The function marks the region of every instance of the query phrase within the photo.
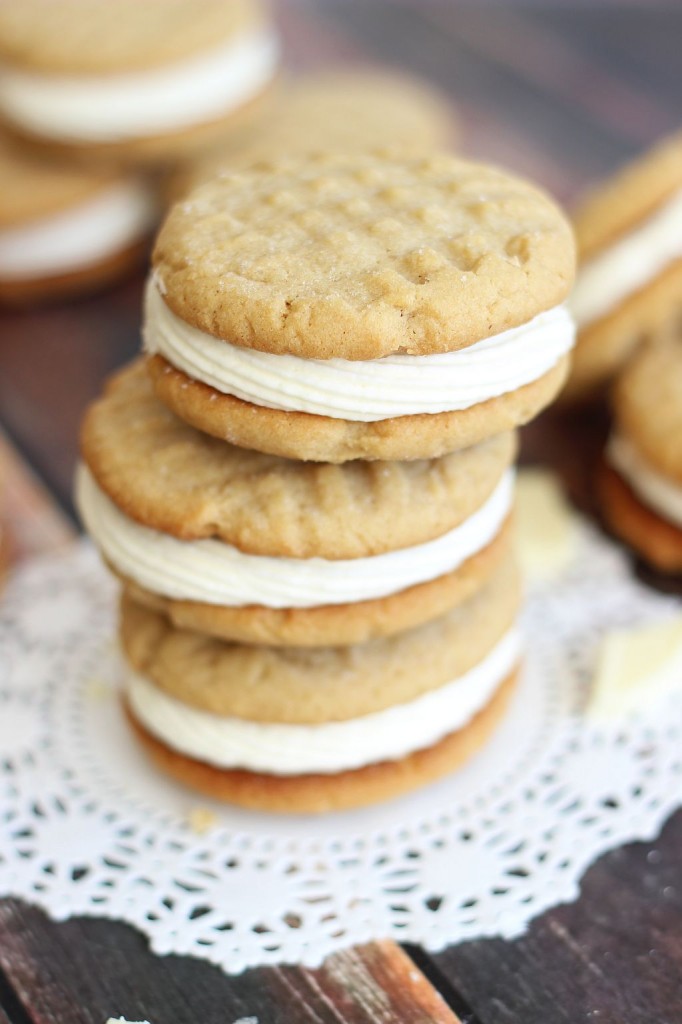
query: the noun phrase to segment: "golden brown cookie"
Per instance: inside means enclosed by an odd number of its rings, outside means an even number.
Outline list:
[[[440,536],[468,519],[487,500],[516,455],[516,437],[507,431],[475,447],[440,458],[406,463],[349,463],[342,466],[297,462],[235,447],[199,432],[172,414],[154,393],[143,365],[137,361],[110,379],[103,396],[90,406],[81,428],[82,455],[100,487],[125,514],[145,526],[188,541],[215,537],[251,554],[299,558],[354,559],[417,545]]]
[[[588,260],[627,233],[682,187],[682,131],[663,140],[653,148],[620,170],[585,196],[574,212],[573,218],[580,260]]]
[[[410,701],[463,675],[483,660],[515,622],[520,606],[520,580],[515,562],[509,557],[484,588],[446,616],[393,637],[344,648],[294,649],[242,646],[173,627],[161,614],[139,605],[124,595],[121,607],[121,640],[126,659],[137,672],[167,694],[191,706],[217,714],[259,722],[313,724],[352,719]]]
[[[423,355],[455,351],[527,322],[565,300],[573,280],[574,252],[570,228],[554,203],[537,188],[502,171],[443,154],[400,156],[361,153],[345,156],[322,154],[278,161],[232,174],[202,186],[173,208],[158,237],[154,254],[156,279],[168,308],[184,322],[235,346],[310,359],[370,360],[393,354]]]
[[[243,130],[244,123],[260,112],[260,99],[269,89],[276,75],[277,45],[265,4],[258,0],[157,0],[151,5],[128,0],[111,4],[93,4],[87,0],[67,0],[56,5],[48,0],[29,0],[25,5],[0,4],[0,60],[5,68],[0,81],[0,109],[13,130],[45,146],[48,151],[115,162],[160,162],[186,155]]]
[[[678,242],[682,212],[682,133],[667,139],[593,190],[576,209],[573,220],[578,244],[579,270],[572,302],[578,322],[579,332],[572,373],[562,398],[570,400],[589,398],[608,383],[642,342],[654,337],[682,315],[682,249]]]
[[[275,99],[248,137],[213,149],[197,161],[186,164],[173,173],[167,184],[168,197],[176,200],[223,171],[303,152],[330,150],[341,152],[363,151],[386,147],[419,151],[450,147],[455,137],[455,116],[452,107],[440,93],[426,83],[412,77],[384,71],[339,69],[304,75],[284,82]]]
[[[414,753],[398,761],[381,763],[332,775],[276,776],[237,770],[221,770],[174,752],[144,729],[128,709],[128,717],[137,737],[157,767],[178,781],[210,797],[254,809],[286,813],[320,813],[364,806],[399,796],[454,771],[478,752],[490,738],[505,713],[516,686],[518,673],[514,672],[504,681],[490,702],[463,728],[449,735],[432,747]]]
[[[646,506],[614,469],[606,463],[600,467],[597,480],[600,505],[604,519],[613,533],[636,551],[642,558],[661,572],[673,575],[682,575],[682,529],[664,519]]]
[[[603,394],[604,389],[627,364],[628,360],[642,347],[655,341],[658,336],[674,329],[679,317],[679,297],[682,293],[682,260],[673,263],[645,288],[636,292],[621,303],[617,310],[607,317],[584,328],[579,334],[578,343],[574,351],[570,375],[565,388],[561,393],[560,400],[565,403],[591,400]]]
[[[663,572],[679,574],[682,570],[682,338],[665,338],[641,350],[629,364],[618,379],[613,392],[614,427],[605,452],[605,462],[599,473],[599,496],[603,515],[613,532],[633,547],[647,561]]]
[[[36,158],[34,154],[18,145],[4,130],[0,135],[0,231],[15,227],[71,209],[93,197],[119,180],[120,176],[108,169],[78,167],[61,161],[48,161]]]
[[[613,406],[616,429],[631,439],[646,460],[656,470],[682,487],[682,336],[650,345],[633,360],[616,382],[613,393]]]
[[[391,636],[429,621],[460,605],[483,587],[509,555],[513,544],[513,524],[509,519],[494,540],[452,572],[385,597],[351,603],[303,608],[278,609],[255,605],[231,607],[191,601],[165,598],[146,590],[118,573],[126,590],[136,602],[163,613],[177,627],[240,643],[303,647],[359,644],[375,638]]]
[[[8,3],[0,5],[0,56],[15,66],[47,74],[84,75],[114,74],[125,71],[144,71],[151,67],[174,63],[214,48],[217,40],[226,38],[258,23],[263,18],[262,6],[255,0],[161,0],[154,0],[154,4],[140,4],[138,0],[116,0],[116,4],[94,4],[88,0],[23,0],[21,4]]]
[[[49,298],[80,294],[115,280],[140,261],[146,253],[157,210],[151,184],[135,177],[89,168],[79,169],[61,162],[50,162],[26,152],[2,132],[0,136],[0,302],[29,303]]]
[[[255,406],[190,378],[159,356],[153,356],[146,363],[158,397],[181,418],[197,429],[238,446],[286,458],[335,463],[357,460],[409,460],[439,457],[472,446],[501,433],[511,431],[531,420],[556,397],[565,381],[569,366],[569,357],[563,357],[555,367],[538,379],[514,391],[474,405],[461,411],[401,416],[369,423]]]

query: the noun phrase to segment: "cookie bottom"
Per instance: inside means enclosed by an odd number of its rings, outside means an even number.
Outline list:
[[[647,562],[661,572],[672,575],[682,574],[682,529],[665,520],[654,511],[643,504],[624,480],[611,466],[603,462],[598,473],[598,496],[604,519],[614,534],[629,545]]]
[[[585,400],[597,395],[618,372],[642,342],[667,330],[682,313],[682,260],[678,260],[654,280],[631,296],[609,315],[599,319],[579,332],[572,368],[567,384],[560,397],[560,401],[567,403]]]
[[[238,145],[243,132],[249,138],[253,125],[265,112],[273,93],[273,82],[245,104],[223,117],[163,134],[114,142],[83,143],[45,138],[35,135],[17,124],[8,125],[9,130],[37,154],[89,162],[105,162],[116,167],[128,167],[132,164],[157,166],[192,158],[228,141]]]
[[[331,775],[274,776],[241,770],[223,770],[189,758],[172,750],[154,737],[137,721],[126,704],[127,717],[138,739],[156,766],[173,778],[208,797],[251,809],[284,813],[321,813],[361,807],[397,797],[454,771],[476,754],[489,739],[505,713],[518,681],[519,669],[506,678],[488,704],[462,729],[450,734],[433,746],[394,762],[385,762]]]
[[[93,292],[112,284],[143,264],[148,254],[149,242],[147,238],[79,270],[51,276],[32,279],[4,281],[0,278],[0,303],[13,306],[23,306],[75,297]]]
[[[464,602],[484,586],[512,550],[513,522],[510,516],[492,542],[453,572],[383,598],[347,604],[295,609],[274,609],[261,606],[230,607],[170,599],[147,591],[131,581],[121,577],[127,591],[136,602],[163,613],[177,628],[190,630],[234,642],[284,647],[346,646],[397,634],[439,617]]]
[[[281,411],[248,403],[194,380],[174,367],[160,355],[148,358],[147,365],[158,397],[182,419],[197,429],[238,446],[292,459],[341,463],[352,460],[409,460],[436,457],[474,445],[497,434],[511,430],[533,419],[559,393],[568,372],[569,357],[564,357],[547,374],[517,390],[460,411],[405,416],[369,423],[350,421],[306,413]]]

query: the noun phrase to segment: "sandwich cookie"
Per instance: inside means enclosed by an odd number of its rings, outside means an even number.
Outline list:
[[[682,340],[653,344],[640,352],[627,367],[617,382],[614,392],[614,427],[607,446],[599,481],[599,496],[604,517],[614,533],[631,545],[648,563],[664,573],[682,574]]]
[[[246,643],[304,646],[345,645],[400,632],[441,614],[465,600],[488,580],[510,550],[515,437],[507,432],[472,448],[428,461],[335,464],[302,463],[238,448],[196,431],[174,415],[156,397],[142,363],[137,363],[120,373],[86,415],[80,437],[84,463],[78,474],[77,499],[83,522],[109,564],[138,602],[164,612],[176,626]]]
[[[513,561],[508,561],[480,593],[444,617],[400,635],[349,648],[324,648],[313,651],[239,646],[174,628],[165,617],[123,597],[120,634],[125,662],[125,700],[130,718],[142,741],[159,765],[182,781],[214,797],[260,809],[295,812],[316,812],[359,806],[398,795],[455,768],[482,745],[501,716],[513,688],[521,654],[521,640],[516,621],[520,600],[518,577]]]
[[[531,419],[552,399],[565,380],[574,324],[563,303],[572,284],[574,257],[571,229],[555,205],[537,189],[500,171],[445,155],[399,156],[361,153],[347,156],[319,155],[265,164],[206,183],[173,208],[157,240],[146,302],[144,338],[157,395],[188,423],[234,444],[292,458],[325,461],[429,458],[466,447]]]
[[[574,221],[579,253],[579,270],[570,305],[578,326],[578,339],[571,376],[565,392],[567,399],[586,397],[597,391],[615,375],[642,341],[656,336],[679,319],[682,309],[682,134],[676,134],[596,189],[575,212]]]
[[[129,0],[94,4],[88,0],[28,0],[20,4],[0,4],[0,111],[7,122],[25,136],[67,153],[128,161],[164,160],[182,155],[244,125],[273,81],[279,57],[278,39],[260,0],[158,0],[151,4]]]
[[[157,216],[157,206],[150,185],[140,178],[40,161],[20,150],[4,135],[0,135],[0,299],[9,302],[33,301],[86,291],[111,281],[141,260]]]
[[[385,149],[416,152],[451,148],[456,138],[455,113],[447,98],[428,84],[410,76],[377,71],[337,70],[305,75],[287,82],[278,91],[261,118],[252,124],[250,135],[239,139],[237,144],[230,140],[176,171],[168,180],[167,191],[169,199],[176,200],[222,172],[243,168],[258,162],[323,150],[347,153]]]

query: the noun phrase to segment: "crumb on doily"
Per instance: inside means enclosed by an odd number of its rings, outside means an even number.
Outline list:
[[[215,828],[219,820],[216,814],[208,808],[200,806],[196,806],[190,810],[187,816],[187,821],[191,830],[198,835],[202,835]]]
[[[97,678],[92,678],[87,681],[85,688],[86,697],[90,700],[99,701],[104,700],[110,697],[112,692],[111,687],[101,679]]]

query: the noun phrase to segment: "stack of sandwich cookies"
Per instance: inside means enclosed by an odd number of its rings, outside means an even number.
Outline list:
[[[588,397],[613,378],[642,341],[658,335],[679,320],[682,310],[682,134],[668,139],[593,192],[575,213],[574,220],[579,252],[579,272],[570,304],[578,326],[578,339],[571,377],[565,393],[568,398]]]
[[[599,481],[599,493],[603,514],[612,530],[629,544],[653,567],[663,572],[676,575],[682,574],[682,389],[682,341],[671,340],[648,346],[633,359],[616,383],[613,400],[614,423]]]
[[[0,5],[0,114],[17,132],[43,146],[73,155],[131,162],[176,158],[242,127],[274,80],[278,61],[278,39],[260,0],[158,0],[150,5],[131,0],[94,4],[86,0],[64,0],[57,4],[40,0],[26,0],[20,4]]]
[[[202,186],[173,208],[158,238],[145,313],[145,342],[157,395],[189,424],[234,444],[292,458],[326,461],[429,458],[473,444],[532,419],[555,396],[565,380],[574,327],[564,304],[573,280],[574,256],[571,230],[556,206],[537,189],[500,171],[445,156],[353,155],[292,158],[229,175]]]
[[[145,311],[146,358],[118,374],[84,420],[77,498],[84,521],[110,567],[123,583],[121,625],[127,714],[142,743],[162,769],[208,794],[253,808],[298,811],[341,809],[394,796],[454,769],[490,736],[513,691],[521,654],[517,623],[521,597],[508,524],[513,500],[514,427],[535,415],[562,386],[573,338],[572,322],[562,304],[572,284],[574,255],[570,228],[556,207],[537,190],[500,172],[441,156],[401,154],[293,157],[204,184],[172,211],[157,244]]]
[[[235,641],[300,647],[356,644],[374,637],[393,635],[449,611],[482,587],[510,554],[515,438],[509,433],[495,436],[477,446],[436,459],[407,462],[354,462],[341,465],[297,462],[238,448],[199,432],[174,416],[155,396],[142,363],[121,372],[87,414],[82,431],[83,466],[79,472],[78,499],[83,521],[109,564],[138,602],[163,612],[177,626]]]
[[[82,291],[109,282],[142,257],[156,220],[157,210],[150,184],[134,176],[38,160],[17,147],[6,135],[0,135],[0,300],[16,302],[54,297]]]
[[[293,812],[318,812],[359,806],[395,796],[455,769],[483,745],[500,719],[512,694],[522,650],[516,623],[520,601],[518,579],[513,562],[507,561],[477,594],[444,617],[396,636],[349,648],[287,649],[236,645],[173,627],[163,615],[123,598],[120,636],[126,660],[126,705],[133,728],[155,761],[173,776],[208,795],[253,808]]]

